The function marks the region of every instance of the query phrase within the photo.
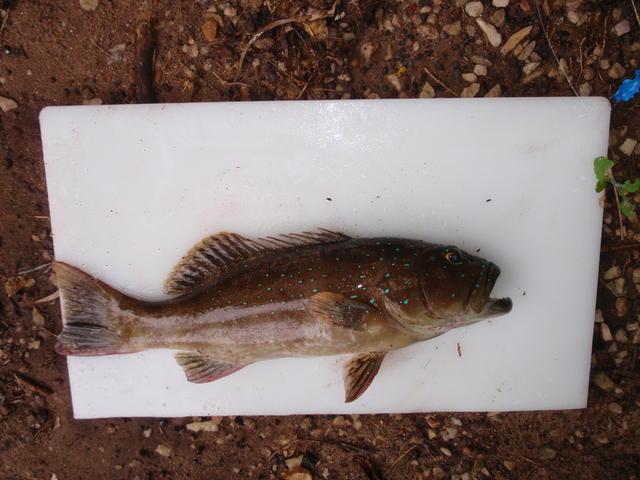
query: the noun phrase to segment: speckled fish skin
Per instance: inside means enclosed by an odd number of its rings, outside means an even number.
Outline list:
[[[61,286],[63,300],[72,298],[66,306],[67,323],[56,346],[59,353],[75,355],[124,353],[157,348],[169,348],[187,352],[177,357],[191,381],[212,381],[256,361],[275,358],[349,354],[361,355],[370,368],[358,370],[355,375],[371,377],[360,382],[358,396],[367,388],[386,352],[437,336],[453,328],[473,323],[487,317],[506,313],[512,308],[510,299],[490,299],[489,295],[500,271],[494,264],[451,247],[412,240],[389,238],[353,239],[344,236],[336,241],[305,244],[269,249],[240,258],[228,265],[212,257],[199,263],[199,269],[183,270],[176,284],[179,290],[195,276],[194,286],[186,286],[187,293],[164,303],[148,303],[129,298],[94,279],[78,278]],[[64,331],[83,327],[87,320],[80,318],[86,302],[74,308],[72,286],[95,282],[106,293],[112,314],[108,323],[118,325],[107,342],[82,343],[82,332]],[[87,275],[65,264],[57,264],[56,270],[65,279]],[[201,274],[205,266],[216,262],[225,268],[217,270],[212,281]],[[190,267],[191,258],[204,258],[196,248],[184,265]],[[229,233],[225,245],[232,245]]]

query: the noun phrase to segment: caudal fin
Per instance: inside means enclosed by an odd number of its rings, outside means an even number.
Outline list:
[[[55,349],[59,354],[87,356],[122,353],[124,342],[119,326],[122,317],[119,305],[119,300],[123,295],[100,281],[76,268],[61,262],[55,262],[54,267],[61,296],[62,312],[64,323],[62,332],[58,335]]]

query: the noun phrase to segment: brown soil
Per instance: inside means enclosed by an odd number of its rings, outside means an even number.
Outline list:
[[[486,0],[481,16],[502,34],[502,45],[515,32],[531,24],[533,28],[516,52],[525,60],[491,46],[459,1],[386,2],[379,0],[338,0],[331,16],[302,24],[303,17],[271,28],[248,48],[241,70],[235,68],[252,35],[273,21],[304,15],[321,16],[332,8],[332,0],[292,1],[231,0],[223,5],[209,0],[82,0],[56,1],[0,0],[0,95],[18,102],[16,108],[0,113],[0,277],[5,288],[0,288],[0,480],[11,479],[182,478],[387,479],[426,478],[637,478],[640,471],[638,332],[639,222],[625,219],[626,239],[621,240],[618,214],[610,191],[606,208],[598,305],[605,323],[596,323],[589,408],[578,411],[497,414],[441,414],[228,418],[214,419],[217,431],[193,433],[184,426],[194,419],[115,419],[99,421],[74,421],[71,414],[65,359],[53,353],[54,333],[59,330],[60,316],[57,301],[37,306],[42,315],[34,311],[34,301],[54,291],[47,267],[17,277],[17,273],[49,262],[53,256],[37,114],[46,105],[199,101],[395,97],[474,95],[531,96],[575,95],[550,48],[554,49],[577,92],[608,97],[638,66],[640,24],[629,0],[583,1],[540,0],[540,17],[534,0],[511,0],[507,8],[495,8]],[[620,161],[614,172],[621,179],[638,177],[639,147],[628,154],[619,148],[627,138],[640,139],[639,98],[613,108],[610,156]],[[488,73],[471,82],[462,77],[484,63]],[[535,39],[533,50],[528,54],[521,49]],[[541,28],[541,18],[548,30],[549,41]]]

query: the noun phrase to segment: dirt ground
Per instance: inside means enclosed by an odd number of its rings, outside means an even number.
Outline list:
[[[59,304],[55,301],[34,306],[34,301],[55,292],[47,265],[53,255],[38,120],[39,110],[48,105],[245,100],[489,96],[611,96],[622,80],[633,76],[640,56],[640,24],[630,0],[517,0],[386,2],[381,0],[241,1],[179,0],[0,0],[0,278],[0,452],[0,479],[127,479],[244,478],[289,480],[447,478],[455,479],[638,478],[640,467],[639,253],[640,225],[636,219],[621,219],[610,191],[603,226],[600,284],[594,336],[589,408],[577,411],[488,414],[433,414],[354,416],[233,417],[208,419],[207,431],[195,432],[185,427],[195,419],[121,419],[78,421],[72,420],[65,359],[53,353],[54,335],[60,328]],[[620,180],[637,178],[640,153],[639,97],[613,106],[609,157],[620,161],[613,171]]]

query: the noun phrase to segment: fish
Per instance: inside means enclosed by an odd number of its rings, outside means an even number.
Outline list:
[[[225,377],[253,363],[277,358],[350,355],[344,366],[345,403],[352,402],[364,394],[379,371],[386,354],[414,343],[432,339],[450,330],[510,312],[512,308],[511,298],[491,298],[491,292],[500,273],[497,265],[455,247],[402,238],[353,238],[342,233],[320,229],[312,231],[253,238],[223,231],[199,241],[174,267],[164,285],[164,291],[173,297],[165,301],[150,302],[128,296],[78,268],[63,262],[55,262],[54,267],[60,292],[63,326],[54,348],[61,355],[89,356],[133,353],[151,349],[172,349],[189,382],[206,383]]]

